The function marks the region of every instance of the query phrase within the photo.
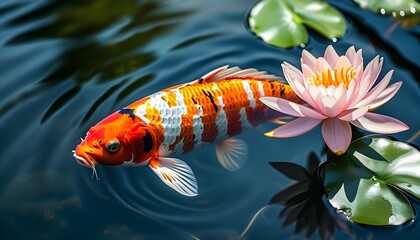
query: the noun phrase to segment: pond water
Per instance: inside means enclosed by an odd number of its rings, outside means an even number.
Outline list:
[[[190,198],[182,196],[164,185],[148,167],[122,168],[98,167],[99,181],[91,177],[91,171],[77,164],[71,152],[90,127],[109,114],[139,99],[163,88],[193,80],[216,68],[227,64],[244,68],[255,68],[282,76],[280,65],[284,60],[298,67],[302,47],[283,49],[267,45],[248,30],[247,15],[256,1],[197,1],[73,0],[55,0],[23,1],[3,0],[0,5],[0,139],[2,148],[0,152],[0,239],[7,239],[161,239],[235,239],[241,236],[247,239],[300,239],[305,233],[296,233],[295,228],[313,227],[316,231],[311,237],[316,239],[329,233],[335,238],[379,239],[416,238],[420,230],[417,218],[399,227],[370,227],[351,223],[335,212],[320,194],[312,207],[301,211],[300,221],[278,216],[284,209],[283,205],[268,205],[272,197],[295,182],[275,170],[268,162],[286,161],[305,166],[310,153],[314,152],[321,160],[325,159],[324,146],[319,127],[303,136],[283,140],[265,138],[262,134],[277,126],[269,123],[238,136],[249,144],[249,155],[246,164],[237,172],[226,171],[216,160],[214,146],[183,156],[195,173],[199,187],[199,196]],[[363,49],[365,64],[379,54],[385,59],[380,78],[391,69],[395,69],[392,82],[403,81],[403,86],[392,100],[376,111],[394,117],[409,125],[411,130],[392,135],[405,142],[420,130],[420,116],[418,112],[420,59],[420,27],[402,28],[391,17],[378,15],[361,9],[350,0],[330,2],[346,15],[348,27],[346,35],[335,42],[326,40],[312,32],[305,48],[319,57],[330,43],[342,54],[351,45]],[[416,214],[420,211],[419,201],[412,199]],[[326,212],[331,218],[320,218],[317,214]],[[288,209],[289,215],[293,215],[294,209]],[[418,138],[414,143],[420,145]]]

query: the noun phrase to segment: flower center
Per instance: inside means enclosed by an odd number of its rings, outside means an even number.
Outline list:
[[[347,89],[349,84],[356,74],[356,70],[354,70],[352,66],[348,66],[348,67],[344,69],[344,67],[335,68],[333,72],[332,73],[332,69],[328,69],[327,71],[314,73],[313,75],[307,78],[308,82],[317,86],[322,85],[326,87],[333,85],[337,87],[342,83]]]

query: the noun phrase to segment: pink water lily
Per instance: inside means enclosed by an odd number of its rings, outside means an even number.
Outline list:
[[[322,135],[329,149],[336,154],[343,154],[351,143],[351,130],[350,123],[357,127],[371,132],[389,134],[407,130],[408,126],[396,119],[383,115],[370,112],[382,105],[392,98],[401,87],[402,81],[389,85],[393,71],[389,71],[379,83],[374,86],[382,67],[383,59],[376,56],[364,69],[363,64],[362,50],[355,51],[354,46],[348,49],[344,56],[339,56],[332,46],[328,46],[323,57],[316,58],[306,50],[303,51],[301,60],[302,72],[287,62],[282,64],[286,80],[299,97],[307,103],[310,107],[291,102],[284,99],[272,97],[263,97],[259,99],[269,107],[282,113],[297,117],[298,118],[266,134],[271,137],[283,138],[297,136],[310,130],[322,122]]]

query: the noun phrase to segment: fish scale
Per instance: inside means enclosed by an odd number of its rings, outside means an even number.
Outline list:
[[[247,79],[236,79],[232,78],[214,82],[195,84],[185,84],[163,90],[127,107],[137,109],[136,114],[154,128],[160,144],[168,154],[174,156],[183,154],[210,144],[219,142],[236,135],[247,129],[254,127],[266,120],[268,108],[257,99],[263,96],[276,96],[288,99],[295,97],[288,85],[271,80]]]

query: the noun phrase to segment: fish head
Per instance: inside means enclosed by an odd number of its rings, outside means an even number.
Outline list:
[[[141,165],[146,164],[155,153],[156,138],[152,128],[142,120],[131,112],[132,110],[123,109],[110,115],[89,129],[86,136],[76,148],[73,155],[77,163],[86,167],[94,168],[97,164],[106,165],[112,165],[116,166],[121,165]]]

